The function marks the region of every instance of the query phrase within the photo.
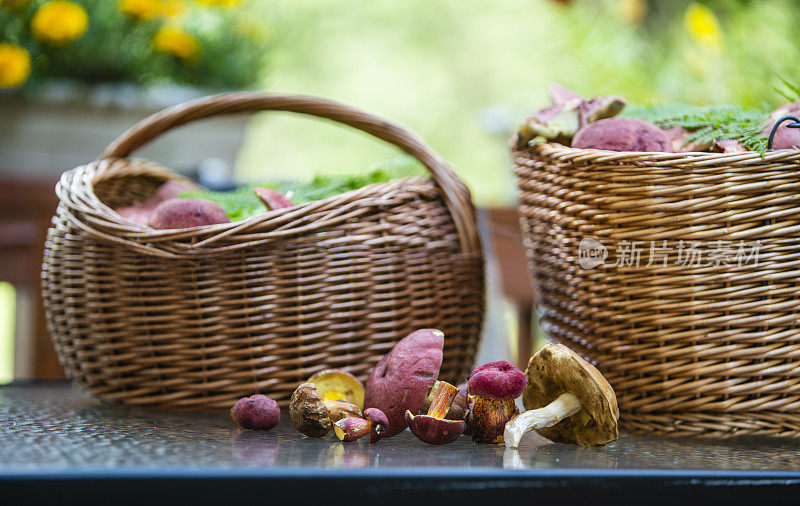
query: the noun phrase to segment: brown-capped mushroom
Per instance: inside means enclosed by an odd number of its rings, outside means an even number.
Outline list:
[[[436,445],[446,444],[456,440],[464,431],[466,424],[464,420],[447,420],[446,416],[454,399],[459,392],[458,388],[444,381],[438,381],[432,394],[432,400],[426,415],[415,415],[407,410],[405,414],[406,422],[414,435],[424,442]]]
[[[362,410],[357,406],[348,402],[339,400],[323,400],[328,411],[328,417],[333,424],[344,418],[351,417],[356,417],[363,418],[364,416]]]
[[[325,401],[314,383],[302,383],[295,391],[290,400],[290,416],[296,429],[307,436],[314,437],[323,437],[331,430],[332,424],[349,417],[364,417],[360,407],[345,401]]]
[[[504,435],[506,447],[516,448],[524,434],[532,430],[555,442],[570,443],[586,446],[601,446],[618,438],[618,423],[619,413],[614,390],[598,370],[564,345],[548,343],[530,359],[526,372],[529,384],[523,395],[523,404],[527,410],[506,424]]]
[[[291,419],[296,429],[303,434],[312,437],[324,437],[331,429],[331,422],[329,418],[329,413],[324,401],[313,383],[303,383],[297,387],[290,399],[290,405],[289,410]]]

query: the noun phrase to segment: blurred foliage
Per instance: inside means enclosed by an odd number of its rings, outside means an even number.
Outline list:
[[[205,190],[189,192],[181,196],[188,198],[201,198],[214,201],[225,211],[231,221],[242,220],[258,214],[264,213],[267,209],[253,191],[255,187],[264,187],[274,189],[285,195],[296,204],[321,200],[372,184],[389,182],[394,179],[422,175],[425,171],[420,163],[410,157],[400,156],[371,166],[362,174],[318,174],[307,180],[296,180],[274,181],[243,186],[231,191],[211,191]]]
[[[29,79],[20,79],[18,69],[6,83],[6,87],[23,85],[23,92],[49,80],[63,79],[87,83],[130,83],[144,85],[167,83],[177,83],[213,89],[230,89],[247,88],[259,83],[271,45],[271,31],[267,25],[256,23],[241,5],[226,7],[224,1],[154,0],[0,0],[0,42],[28,52],[32,62]],[[18,59],[9,62],[17,69],[22,68]],[[3,73],[3,59],[0,54],[0,78]]]
[[[329,96],[396,119],[417,131],[467,179],[480,205],[512,205],[516,192],[506,142],[523,118],[548,103],[547,85],[554,80],[587,95],[620,94],[633,103],[733,104],[767,110],[785,101],[774,89],[783,75],[793,82],[800,82],[800,10],[794,0],[717,0],[708,2],[637,0],[500,0],[489,3],[476,0],[408,0],[400,7],[396,2],[340,0],[333,15],[329,3],[321,0],[273,0],[255,5],[260,17],[276,27],[276,43],[269,88]],[[284,173],[348,172],[390,155],[391,150],[376,140],[304,119],[290,119],[271,113],[257,119],[238,163],[240,176],[252,179]]]

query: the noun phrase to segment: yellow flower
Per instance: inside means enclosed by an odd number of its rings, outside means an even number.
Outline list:
[[[703,47],[712,51],[717,52],[722,48],[722,31],[718,21],[714,13],[708,7],[695,3],[693,3],[688,6],[684,16],[684,24],[685,28],[694,41]]]
[[[61,45],[74,40],[82,36],[88,28],[89,19],[86,10],[81,6],[66,0],[54,0],[45,4],[36,12],[31,21],[32,32],[37,39],[57,45]]]
[[[24,48],[7,43],[0,43],[0,88],[8,88],[18,86],[27,80],[31,70],[31,59],[29,54]]]
[[[163,27],[154,35],[152,43],[154,48],[159,51],[168,53],[189,62],[199,56],[201,48],[197,40],[192,36],[178,27]]]
[[[162,11],[162,0],[120,0],[118,4],[119,10],[130,17],[139,20],[149,20],[161,15]]]
[[[162,14],[164,17],[171,18],[179,16],[184,13],[186,8],[185,3],[181,0],[164,0],[162,3]]]
[[[198,3],[216,7],[230,7],[241,3],[241,0],[196,0]]]

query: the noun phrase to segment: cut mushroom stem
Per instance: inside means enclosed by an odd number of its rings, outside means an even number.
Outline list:
[[[453,402],[459,391],[458,387],[456,387],[444,381],[437,381],[435,388],[432,393],[432,399],[427,414],[435,418],[445,418]]]
[[[511,448],[518,448],[521,439],[523,435],[531,430],[552,427],[564,419],[573,415],[579,411],[581,407],[580,400],[574,395],[570,393],[564,393],[548,405],[538,409],[530,410],[520,414],[515,417],[505,425],[504,438],[506,447]]]

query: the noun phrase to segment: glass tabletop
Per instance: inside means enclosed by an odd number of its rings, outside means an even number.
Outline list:
[[[505,449],[500,445],[474,444],[467,435],[449,445],[433,446],[420,442],[408,431],[373,444],[363,441],[343,444],[332,435],[319,439],[305,437],[294,429],[285,413],[278,427],[267,432],[240,430],[225,413],[167,412],[126,408],[97,402],[75,391],[64,383],[0,386],[0,472],[26,472],[91,469],[230,469],[333,470],[382,469],[386,471],[419,468],[468,472],[472,470],[561,470],[566,469],[601,470],[663,470],[800,472],[800,441],[749,437],[726,440],[668,439],[623,434],[618,441],[601,448],[591,448],[552,443],[534,434],[526,435],[518,451]]]

